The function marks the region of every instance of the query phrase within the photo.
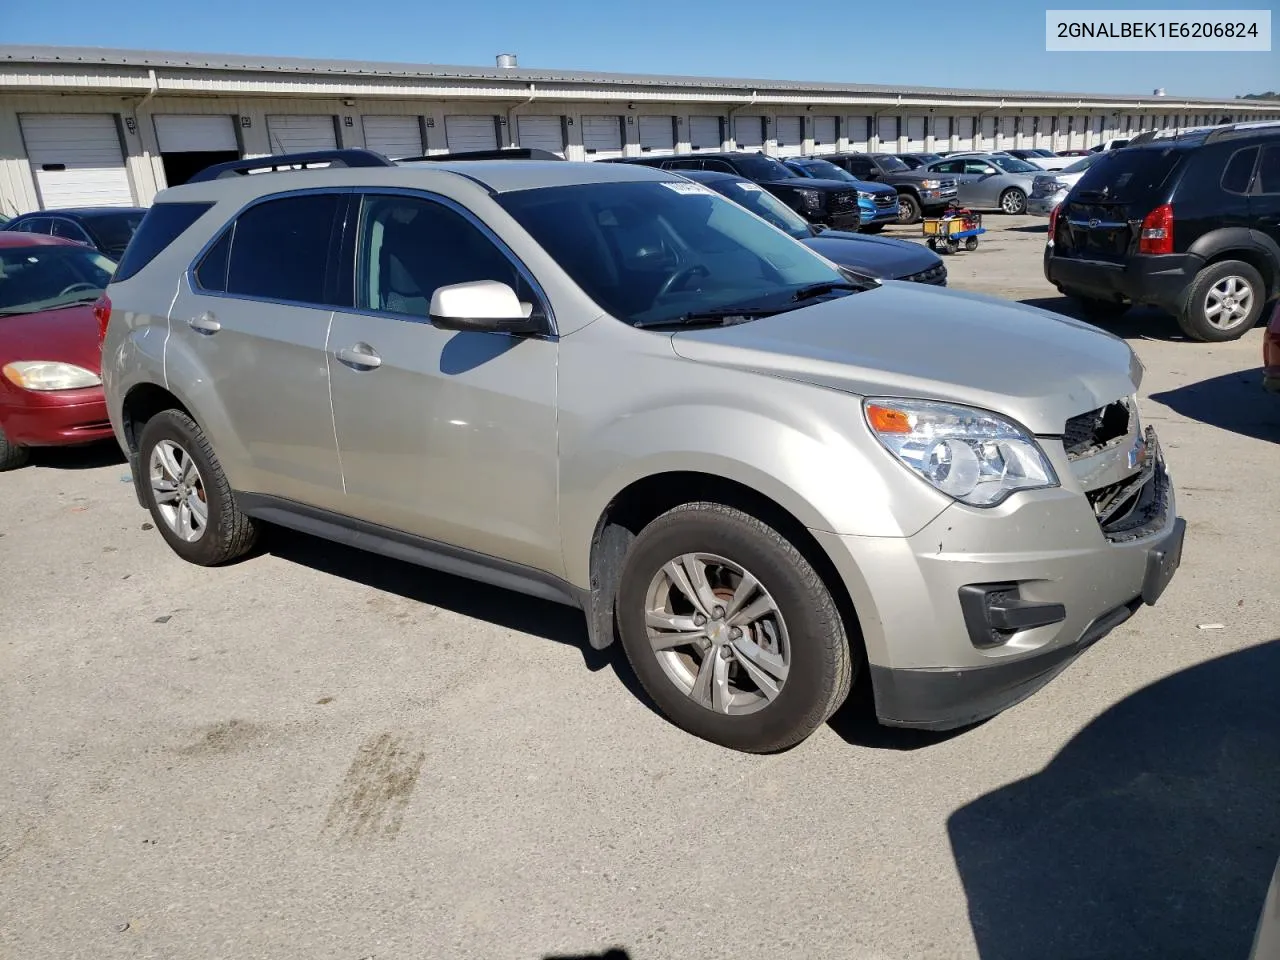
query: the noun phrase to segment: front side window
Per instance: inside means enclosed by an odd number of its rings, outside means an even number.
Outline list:
[[[1271,144],[1263,148],[1261,160],[1257,173],[1257,192],[1266,195],[1280,195],[1280,145]]]
[[[800,290],[820,284],[847,284],[847,279],[821,258],[729,201],[696,184],[680,182],[617,182],[574,185],[509,192],[495,199],[591,298],[616,318],[631,324],[651,325],[728,309],[767,309],[775,313],[802,305],[794,299]]]
[[[876,158],[877,162],[881,169],[887,172],[899,172],[906,171],[910,169],[900,158],[892,155],[881,155]]]
[[[82,246],[43,245],[23,247],[0,247],[0,315],[22,314],[62,308],[95,301],[110,281],[115,264],[96,251]]]
[[[1036,173],[1043,172],[1041,168],[1025,161],[1014,157],[1005,157],[997,156],[992,158],[992,162],[1007,173]]]
[[[88,231],[96,237],[98,246],[105,251],[120,253],[124,251],[139,228],[144,217],[144,212],[132,211],[128,213],[99,214],[92,217],[87,224]]]
[[[270,200],[256,205],[237,217],[230,238],[230,248],[227,260],[225,291],[233,295],[310,304],[326,304],[326,274],[333,229],[341,198],[334,194],[309,194]],[[206,272],[203,260],[196,276],[203,278]]]
[[[966,174],[974,174],[983,175],[996,172],[991,165],[984,162],[971,160],[963,162],[963,172]]]
[[[63,219],[54,219],[52,229],[52,235],[61,238],[88,245],[91,241],[87,234],[78,225],[71,221]]]
[[[964,161],[944,161],[942,162],[933,164],[928,168],[932,172],[955,174],[964,172]]]
[[[856,181],[856,177],[829,161],[821,160],[814,160],[796,164],[808,177],[815,178],[837,180],[849,182]]]
[[[1221,186],[1225,191],[1238,194],[1244,194],[1248,192],[1253,177],[1253,173],[1259,150],[1256,146],[1236,151],[1230,158],[1224,170],[1221,180]]]
[[[427,320],[433,292],[441,286],[491,279],[511,287],[523,303],[534,304],[534,294],[514,263],[485,233],[463,215],[438,202],[415,197],[370,195],[365,198],[360,223],[357,256],[356,306],[360,308]]]
[[[747,178],[758,181],[772,181],[793,178],[795,174],[779,161],[762,155],[745,155],[734,158],[740,173]]]

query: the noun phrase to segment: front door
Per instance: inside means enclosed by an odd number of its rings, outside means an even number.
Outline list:
[[[193,395],[189,399],[204,413],[204,426],[233,484],[241,491],[270,495],[333,510],[341,500],[342,486],[329,402],[326,342],[331,314],[328,270],[335,223],[348,200],[344,194],[314,193],[267,200],[249,208],[227,227],[194,269],[194,287],[182,282],[171,312],[165,364],[171,378]]]
[[[562,565],[558,532],[556,388],[558,347],[555,338],[439,330],[427,319],[433,291],[442,285],[492,279],[511,285],[532,310],[546,310],[508,251],[467,214],[441,198],[371,193],[364,197],[354,234],[356,270],[355,311],[335,313],[329,344],[333,408],[347,497],[346,512],[356,518],[451,545],[558,573]]]
[[[1280,248],[1280,144],[1273,143],[1263,146],[1250,202],[1251,216],[1257,230],[1267,236],[1276,246]]]

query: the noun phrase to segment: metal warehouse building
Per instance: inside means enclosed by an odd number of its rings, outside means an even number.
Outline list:
[[[865,149],[892,152],[1024,147],[1083,148],[1139,130],[1280,117],[1280,102],[950,89],[599,73],[518,68],[506,54],[491,68],[211,55],[105,49],[0,46],[0,212],[9,215],[48,207],[149,204],[158,190],[184,181],[200,168],[221,160],[345,146],[365,147],[397,157],[514,145],[551,150],[572,160],[739,148],[781,156]]]

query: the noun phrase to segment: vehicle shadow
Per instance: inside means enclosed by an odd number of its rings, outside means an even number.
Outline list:
[[[552,954],[544,955],[543,960],[630,960],[630,955],[627,950],[620,948],[610,948],[601,953],[595,954]]]
[[[284,560],[423,604],[439,607],[472,618],[574,647],[580,650],[585,665],[592,673],[611,666],[623,686],[652,710],[656,710],[634,674],[619,642],[600,652],[590,647],[582,610],[396,560],[280,527],[268,526],[261,550]]]
[[[864,667],[859,673],[845,702],[828,721],[828,727],[849,745],[871,749],[907,752],[938,745],[982,725],[984,721],[948,731],[933,731],[885,726],[879,723],[874,709],[874,698],[868,670]]]
[[[1101,715],[1070,741],[1040,773],[993,791],[955,812],[947,821],[950,840],[966,892],[971,922],[982,960],[1132,958],[1245,958],[1280,846],[1280,639],[1182,670],[1135,693]]]
[[[112,439],[82,446],[58,447],[31,447],[30,465],[60,470],[87,470],[122,464],[126,461],[118,444]]]
[[[1261,388],[1262,368],[1258,367],[1249,370],[1233,372],[1152,395],[1151,399],[1163,404],[1184,417],[1249,437],[1280,444],[1280,402]]]
[[[1046,234],[1048,229],[1048,224],[1047,219],[1042,223],[1009,227],[1005,228],[1008,232],[1031,233]]]
[[[1147,307],[1133,307],[1120,318],[1100,323],[1086,316],[1079,304],[1073,299],[1065,296],[1022,298],[1023,304],[1078,319],[1125,339],[1143,339],[1194,344],[1181,331],[1173,317],[1156,309]]]

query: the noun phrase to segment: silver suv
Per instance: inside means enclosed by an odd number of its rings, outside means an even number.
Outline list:
[[[1141,426],[1134,397],[1143,370],[1125,342],[1080,322],[1006,302],[908,283],[860,281],[735,204],[675,174],[637,165],[510,159],[401,162],[340,150],[325,168],[246,174],[253,164],[303,162],[291,157],[228,164],[158,196],[98,309],[105,326],[102,368],[111,423],[131,463],[138,497],[175,553],[196,564],[221,564],[247,554],[268,522],[582,608],[593,648],[619,640],[645,689],[674,724],[733,749],[770,752],[801,742],[837,709],[864,667],[882,723],[943,730],[987,717],[1027,696],[1166,586],[1179,562],[1184,527],[1154,434]]]

